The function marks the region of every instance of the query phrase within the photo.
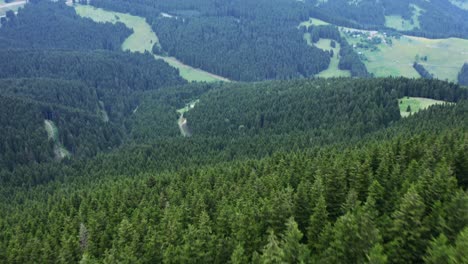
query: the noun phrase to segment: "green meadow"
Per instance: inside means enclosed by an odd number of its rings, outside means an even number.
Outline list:
[[[443,101],[426,98],[414,97],[405,97],[398,100],[399,101],[400,113],[402,117],[406,117],[410,115],[418,112],[422,110],[426,109],[432,105],[443,104],[448,102]],[[410,109],[407,108],[410,107]],[[412,110],[410,111],[407,110]]]
[[[456,38],[440,39],[429,39],[420,37],[406,36],[401,36],[399,39],[395,38],[391,38],[391,43],[383,43],[376,45],[377,51],[372,51],[371,49],[355,48],[357,52],[363,55],[365,63],[369,71],[377,77],[395,76],[414,77],[420,77],[412,66],[416,60],[438,79],[457,82],[457,76],[464,63],[468,61],[468,40]],[[366,31],[360,31],[364,34],[359,38],[355,38],[348,35],[344,34],[350,44],[355,45],[366,41]],[[423,57],[427,57],[427,60],[417,60]]]
[[[343,27],[338,27],[343,36],[361,57],[369,72],[373,73],[376,77],[401,76],[412,78],[416,78],[420,77],[413,67],[413,63],[416,61],[423,66],[438,79],[457,82],[457,77],[460,70],[464,63],[468,62],[468,40],[458,38],[432,39],[402,35],[400,38],[384,36],[382,32],[361,30]],[[358,47],[359,44],[369,45],[368,37],[373,34],[385,41],[379,44],[371,44],[377,49]],[[304,26],[308,27],[314,25],[330,25],[326,22],[315,18],[311,18],[308,20],[300,23],[298,27]],[[413,16],[414,26],[419,26],[419,21],[416,19],[423,10],[417,6],[413,5],[415,9]],[[330,68],[321,76],[329,76],[329,72],[334,76],[337,73],[329,69],[335,69],[332,64],[337,62],[332,61]],[[303,38],[311,45],[310,34],[306,33]],[[397,24],[397,18],[391,18],[394,19],[393,23]],[[359,33],[358,36],[349,33]],[[428,58],[423,61],[419,58]]]
[[[328,69],[325,70],[316,75],[318,77],[328,78],[333,77],[350,77],[351,75],[350,71],[345,70],[341,70],[338,68],[339,62],[339,56],[340,50],[341,48],[339,43],[336,43],[335,49],[331,47],[331,39],[321,39],[316,43],[312,45],[314,45],[318,48],[326,51],[333,50],[334,55],[331,59]],[[310,43],[310,38],[309,41]]]
[[[328,23],[322,20],[314,18],[311,18],[307,21],[301,22],[297,28],[302,27],[304,26],[308,28],[308,27],[313,26],[330,25],[330,23]]]
[[[127,38],[122,45],[122,50],[128,50],[132,52],[152,52],[152,48],[154,44],[159,45],[159,39],[144,18],[128,14],[110,11],[86,5],[74,5],[75,9],[78,15],[89,18],[97,22],[108,22],[113,23],[122,22],[129,28],[133,29],[134,33]],[[230,81],[227,79],[184,64],[175,58],[171,57],[158,56],[154,55],[156,59],[162,59],[172,66],[178,69],[180,76],[189,81],[203,81],[207,82],[224,81]]]
[[[415,29],[420,27],[419,18],[420,16],[423,11],[423,9],[422,9],[416,5],[413,4],[411,5],[414,10],[413,9],[412,21],[404,19],[401,15],[399,15],[385,16],[385,25],[388,27],[393,28],[397,30],[403,31],[407,31]]]

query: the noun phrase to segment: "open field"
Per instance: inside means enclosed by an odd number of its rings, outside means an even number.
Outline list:
[[[122,50],[128,50],[132,52],[143,52],[147,51],[152,52],[152,48],[154,44],[159,44],[159,39],[144,18],[127,14],[105,10],[86,5],[75,5],[75,10],[80,16],[90,18],[97,22],[108,22],[113,23],[122,22],[128,27],[133,29],[134,33],[127,38],[122,45]],[[224,81],[230,81],[227,79],[184,64],[175,58],[155,55],[155,59],[162,59],[172,66],[179,69],[180,76],[189,81],[203,81],[207,82]]]
[[[44,120],[44,125],[48,135],[48,139],[53,141],[54,143],[54,152],[57,159],[62,159],[71,155],[69,151],[65,149],[65,147],[60,143],[58,133],[58,129],[54,123],[50,120]]]
[[[330,25],[330,23],[328,23],[319,19],[313,18],[311,18],[307,21],[305,21],[299,24],[298,28],[304,26],[308,28],[308,27],[313,26]]]
[[[416,28],[420,28],[419,18],[423,10],[424,9],[422,9],[416,5],[412,4],[413,9],[412,21],[410,20],[403,19],[401,15],[399,15],[385,16],[385,26],[396,29],[397,30],[403,31],[407,31],[412,30]]]
[[[409,36],[394,37],[388,38],[379,33],[374,36],[385,40],[379,44],[371,45],[378,49],[374,50],[367,48],[361,48],[358,44],[368,44],[368,38],[374,32],[359,30],[361,34],[357,37],[351,35],[347,32],[351,29],[341,28],[341,32],[348,41],[363,58],[367,68],[372,73],[377,77],[393,76],[416,77],[420,77],[418,73],[412,67],[413,63],[419,58],[427,57],[427,60],[419,60],[418,63],[422,65],[432,74],[438,79],[456,82],[458,73],[465,62],[468,62],[468,40],[456,38],[440,39],[431,39]]]
[[[376,31],[369,31],[343,27],[338,27],[343,37],[351,44],[361,57],[369,72],[373,73],[376,77],[397,76],[402,76],[410,78],[416,78],[420,77],[412,66],[416,60],[438,79],[457,82],[457,76],[464,63],[468,62],[468,40],[458,38],[436,39],[432,39],[402,35],[401,37],[387,36],[386,34]],[[312,18],[307,21],[301,23],[300,25],[308,26],[316,24],[321,24],[328,23],[317,19]],[[310,37],[305,33],[304,37],[310,45]],[[417,13],[423,10],[415,6]],[[419,58],[425,58],[423,61]]]
[[[402,117],[406,117],[410,115],[418,112],[421,110],[427,109],[429,107],[433,105],[448,103],[444,101],[443,101],[425,98],[415,97],[406,97],[399,99],[399,101],[400,113]],[[412,112],[408,112],[408,106],[410,106]]]
[[[317,43],[313,44],[311,42],[310,37],[309,35],[308,44],[310,45],[314,45],[318,48],[326,51],[333,50],[334,55],[331,59],[329,67],[325,70],[316,75],[316,77],[330,78],[333,77],[350,77],[351,75],[350,71],[345,70],[341,70],[338,68],[339,62],[339,53],[341,48],[339,43],[336,43],[335,49],[331,47],[331,39],[320,39]]]
[[[80,16],[90,18],[97,22],[106,22],[115,23],[119,22],[123,23],[135,32],[127,38],[122,45],[122,50],[128,50],[132,52],[139,52],[152,51],[153,43],[159,43],[158,38],[144,18],[127,14],[107,11],[106,10],[86,5],[76,5],[75,10]]]

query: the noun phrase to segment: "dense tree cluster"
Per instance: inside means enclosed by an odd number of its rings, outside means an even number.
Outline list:
[[[302,19],[306,19],[308,13],[298,4],[290,1],[276,0],[274,4],[264,0],[253,2],[245,0],[219,3],[204,0],[195,2],[172,1],[168,3],[149,1],[137,1],[136,6],[130,6],[128,1],[118,1],[96,0],[90,3],[96,6],[145,16],[158,36],[163,50],[157,53],[164,52],[179,59],[185,63],[234,80],[250,81],[270,79],[288,79],[300,77],[309,77],[327,68],[330,61],[328,54],[317,48],[307,46],[296,27]],[[172,18],[160,16],[162,11],[172,14]]]
[[[360,147],[342,148],[328,147],[317,150],[278,154],[263,160],[253,160],[193,168],[188,167],[176,173],[147,173],[135,163],[132,171],[139,177],[112,177],[108,172],[90,171],[95,178],[99,174],[100,184],[81,182],[72,184],[73,189],[56,188],[52,197],[43,189],[54,188],[50,185],[16,192],[15,199],[0,203],[4,215],[0,224],[0,259],[6,263],[39,261],[46,262],[68,262],[89,261],[135,263],[173,262],[220,263],[231,261],[263,263],[273,260],[314,262],[320,260],[326,263],[362,263],[369,259],[387,260],[391,263],[415,263],[442,256],[448,259],[463,260],[468,220],[465,215],[467,194],[457,182],[458,172],[462,178],[467,173],[466,136],[461,128],[441,133],[415,136],[401,135],[389,140],[367,143]],[[121,157],[108,160],[110,166],[119,164]],[[1,194],[6,198],[6,189]]]
[[[136,106],[139,98],[135,92],[158,89],[168,86],[186,83],[178,74],[178,71],[161,60],[156,60],[149,54],[118,53],[102,51],[89,51],[85,52],[75,51],[42,51],[20,50],[2,50],[0,54],[0,78],[47,78],[73,80],[78,80],[95,90],[98,100],[103,101],[111,119],[117,120],[122,118],[122,115],[130,113]]]
[[[468,86],[468,63],[465,63],[462,67],[462,68],[459,74],[458,75],[458,80],[459,84]]]
[[[73,8],[67,6],[65,2],[38,1],[29,4],[19,10],[17,15],[12,15],[7,17],[0,28],[0,48],[3,49],[11,48],[15,49],[22,48],[45,49],[73,49],[77,50],[92,49],[120,50],[121,43],[133,32],[121,23],[114,24],[106,23],[95,23],[89,19],[85,19],[78,16]]]
[[[413,65],[413,67],[418,73],[421,77],[426,79],[430,79],[434,78],[433,74],[432,74],[426,70],[424,66],[416,62],[414,62]]]

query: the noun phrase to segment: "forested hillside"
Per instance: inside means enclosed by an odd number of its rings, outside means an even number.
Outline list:
[[[375,96],[362,100],[376,103],[380,101],[396,107],[398,102],[394,97],[409,95],[430,96],[457,102],[456,104],[433,107],[416,115],[392,123],[374,133],[363,135],[366,140],[340,141],[340,134],[331,145],[298,145],[294,152],[277,152],[278,148],[265,158],[255,159],[249,154],[238,155],[233,161],[229,154],[234,150],[242,154],[247,146],[258,153],[266,141],[252,140],[247,144],[236,144],[235,136],[230,148],[196,143],[211,141],[201,136],[156,140],[150,145],[136,145],[110,155],[101,155],[87,163],[51,164],[47,171],[59,177],[51,182],[26,189],[9,187],[11,183],[1,186],[0,207],[5,213],[0,222],[0,260],[9,263],[29,263],[32,259],[48,262],[62,261],[71,262],[86,261],[136,263],[170,262],[221,263],[264,263],[276,259],[286,262],[362,263],[376,259],[391,263],[414,263],[435,261],[440,257],[463,263],[468,220],[465,213],[468,164],[466,145],[467,113],[466,90],[438,81],[416,81],[387,79],[372,81],[343,81],[343,86],[352,86],[350,105],[373,88]],[[257,93],[264,91],[263,97],[284,98],[280,109],[292,115],[291,128],[301,112],[287,112],[288,106],[297,99],[294,94],[310,98],[321,95],[318,88],[305,95],[307,85],[319,85],[327,82],[299,81],[281,85],[276,83],[252,84],[250,88],[198,87],[198,92],[208,89],[207,98],[213,98],[218,94],[239,92],[238,102],[248,102]],[[331,87],[324,87],[323,100],[333,106],[336,100]],[[171,91],[167,97],[178,103],[189,93],[183,91],[178,95]],[[283,138],[300,139],[293,131],[275,138],[278,145]],[[196,107],[205,108],[202,95],[190,118],[195,118]],[[338,119],[342,114],[338,108],[327,110]],[[228,112],[237,107],[237,103],[224,106]],[[264,135],[262,139],[274,141],[275,137]],[[337,87],[337,95],[347,89]],[[378,85],[388,83],[388,90]],[[256,110],[246,108],[246,114]]]
[[[11,48],[16,49],[21,48],[44,49],[71,49],[84,50],[95,49],[120,50],[121,43],[133,32],[121,23],[113,25],[109,23],[105,24],[98,24],[88,19],[84,19],[78,16],[73,8],[68,7],[64,2],[59,2],[55,3],[48,1],[31,1],[31,3],[20,9],[16,15],[12,12],[5,18],[2,21],[0,29],[0,48],[3,49]]]
[[[297,263],[355,264],[468,263],[468,114],[467,63],[458,76],[461,85],[436,79],[374,78],[366,67],[370,59],[353,46],[372,44],[361,31],[345,31],[326,22],[344,26],[384,30],[381,41],[396,41],[405,30],[414,35],[443,36],[468,36],[463,5],[447,0],[374,1],[210,0],[94,0],[77,2],[141,16],[138,25],[146,27],[142,39],[132,39],[133,50],[146,50],[154,44],[153,53],[174,56],[187,64],[227,77],[237,82],[188,82],[180,77],[179,71],[150,52],[140,53],[122,52],[122,42],[133,32],[122,24],[98,23],[78,16],[72,7],[44,0],[33,0],[15,15],[12,11],[1,20],[0,35],[0,263]],[[421,53],[416,57],[414,67],[422,77],[430,77],[434,58]],[[323,70],[342,71],[353,78],[312,78]],[[174,58],[165,57],[171,64],[180,63]],[[146,48],[137,47],[144,39]],[[94,9],[98,15],[110,15]]]
[[[20,50],[2,50],[0,54],[0,68],[1,66],[0,78],[48,78],[72,80],[79,80],[96,91],[98,100],[103,101],[111,119],[116,120],[129,113],[138,105],[138,97],[136,92],[140,91],[160,89],[167,86],[185,83],[176,70],[161,60],[156,60],[148,54],[115,53],[102,51],[79,52],[75,51],[42,51]]]
[[[292,1],[279,0],[273,5],[266,1],[246,1],[218,4],[212,1],[182,2],[184,1],[168,2],[140,1],[136,3],[128,1],[119,1],[97,0],[91,2],[92,5],[122,12],[129,12],[133,14],[144,16],[151,25],[159,38],[163,51],[178,58],[185,63],[235,80],[248,81],[270,79],[287,79],[301,77],[309,77],[327,68],[329,61],[328,54],[314,47],[308,47],[296,27],[302,19],[307,18],[307,12],[301,8],[301,5]],[[160,16],[163,11],[171,14],[172,18]]]

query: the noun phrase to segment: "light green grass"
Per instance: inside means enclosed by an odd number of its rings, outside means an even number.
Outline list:
[[[456,6],[462,9],[467,10],[468,10],[468,0],[450,0],[451,3]]]
[[[355,50],[362,53],[368,60],[364,62],[369,71],[377,77],[394,76],[402,76],[412,78],[416,78],[420,77],[412,66],[417,55],[420,57],[427,56],[428,61],[419,61],[426,69],[438,79],[456,82],[458,73],[465,62],[468,62],[468,40],[456,38],[440,39],[428,39],[419,37],[403,36],[400,39],[392,38],[392,45],[382,44],[377,45],[379,51],[373,51],[356,48]],[[355,44],[366,39],[366,35],[359,38],[353,38],[346,34],[343,34],[351,45]],[[362,30],[359,32],[367,32]]]
[[[318,48],[326,51],[333,50],[334,54],[334,55],[331,59],[328,69],[325,70],[316,75],[318,77],[328,78],[333,77],[350,77],[351,75],[350,71],[345,70],[341,70],[338,68],[339,62],[340,44],[336,42],[336,47],[334,48],[331,47],[331,39],[321,39],[316,43],[312,45],[314,45]],[[310,40],[310,35],[309,37],[309,42]]]
[[[20,7],[24,6],[22,5],[18,5],[16,6],[4,7],[0,7],[0,17],[5,16],[8,11],[11,10],[15,12],[16,13]]]
[[[128,14],[110,11],[86,5],[74,5],[75,9],[78,15],[89,18],[97,22],[108,22],[113,23],[122,22],[128,27],[133,29],[134,33],[127,38],[122,45],[122,50],[128,50],[132,52],[152,52],[152,48],[154,44],[159,45],[159,39],[144,18]],[[186,65],[172,57],[155,56],[156,59],[161,59],[165,61],[170,65],[178,69],[181,77],[189,81],[203,81],[207,82],[224,81],[229,81],[229,80],[220,76]]]
[[[414,97],[405,97],[398,100],[399,101],[400,113],[402,117],[406,117],[410,115],[418,112],[421,110],[427,109],[429,107],[433,105],[448,103],[444,101],[443,101],[426,98]],[[407,112],[407,109],[409,105],[411,109],[411,112]]]
[[[44,125],[48,135],[48,139],[53,141],[54,143],[54,152],[56,156],[57,159],[63,159],[63,158],[71,156],[70,152],[60,143],[59,138],[58,129],[52,120],[44,120]]]
[[[326,25],[330,25],[330,23],[328,23],[322,20],[314,18],[311,18],[307,21],[301,22],[298,27],[298,28],[301,27],[306,26],[304,27],[309,28],[311,26],[317,26]]]
[[[419,78],[420,76],[412,66],[415,60],[416,56],[422,57],[427,56],[428,61],[419,61],[429,72],[439,79],[457,82],[457,76],[464,63],[468,62],[468,40],[456,38],[438,39],[430,39],[403,35],[400,39],[391,38],[392,45],[384,43],[377,45],[378,51],[373,51],[366,49],[355,48],[356,52],[360,53],[369,72],[373,73],[376,77],[401,76],[411,78]],[[351,45],[366,41],[372,31],[360,30],[343,27],[338,27],[342,34]],[[329,23],[314,18],[312,18],[302,23],[298,26],[323,25]],[[346,31],[359,32],[362,37],[356,38],[344,33]],[[419,16],[424,10],[413,4],[415,10],[413,16]],[[303,38],[311,45],[310,34],[306,33]],[[385,39],[382,33],[373,32]],[[419,21],[415,19],[415,26],[418,26]]]
[[[177,110],[177,114],[178,113],[182,115],[187,112],[189,111],[195,107],[198,102],[199,104],[199,99],[195,100],[190,102],[191,103],[186,104],[186,106],[182,108]]]
[[[402,31],[407,31],[412,30],[418,28],[420,28],[420,25],[419,18],[424,10],[419,7],[419,6],[413,4],[409,5],[413,8],[412,20],[412,24],[410,20],[407,20],[403,19],[400,15],[385,16],[385,25],[388,27],[396,29]]]
[[[154,44],[159,42],[158,38],[144,18],[123,13],[113,12],[107,11],[103,9],[97,8],[87,5],[76,5],[75,9],[78,15],[89,18],[97,22],[107,22],[114,23],[121,22],[130,28],[135,32],[127,38],[122,45],[122,50],[128,50],[132,52],[143,52],[147,51],[151,52]]]
[[[202,82],[215,82],[222,81],[229,82],[230,80],[226,78],[213,74],[204,71],[200,69],[194,68],[183,63],[173,57],[166,57],[155,55],[155,58],[163,60],[173,67],[178,69],[180,76],[189,81]]]
[[[414,29],[418,27],[413,23],[413,25],[410,21],[410,20],[403,19],[402,16],[398,15],[393,15],[391,16],[385,16],[385,26],[396,29],[396,30],[405,31],[413,30]]]

